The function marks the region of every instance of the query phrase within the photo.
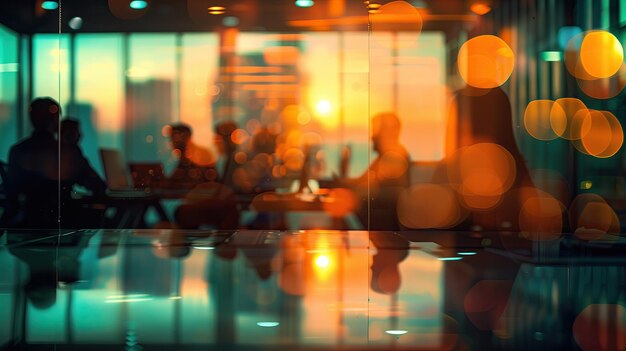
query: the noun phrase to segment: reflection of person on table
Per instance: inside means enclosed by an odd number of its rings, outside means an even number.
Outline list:
[[[366,172],[358,178],[340,181],[340,184],[347,185],[356,191],[361,203],[358,215],[362,223],[371,230],[390,230],[399,229],[396,212],[396,204],[400,191],[408,187],[410,182],[409,173],[410,157],[408,152],[399,140],[401,124],[399,118],[393,113],[382,113],[375,116],[372,120],[372,131],[371,140],[373,149],[378,155],[370,165]],[[370,201],[368,207],[368,196]]]
[[[171,141],[174,156],[178,158],[178,163],[169,180],[171,186],[175,188],[189,188],[207,181],[215,180],[217,176],[215,169],[215,156],[209,151],[192,142],[192,128],[185,124],[180,123],[169,126],[169,136]]]
[[[60,105],[51,98],[37,98],[29,105],[29,114],[33,129],[31,136],[10,148],[6,186],[8,206],[3,214],[2,226],[10,226],[40,228],[56,228],[59,224],[59,194],[63,202],[68,201],[71,197],[71,190],[74,184],[78,184],[95,193],[100,193],[104,191],[104,184],[95,173],[77,146],[69,146],[64,143],[60,144],[56,137],[59,125]],[[71,213],[65,212],[62,225],[69,225],[73,219]]]
[[[384,294],[392,294],[397,292],[401,286],[401,277],[399,269],[400,263],[408,256],[409,250],[409,242],[405,239],[393,234],[376,232],[372,232],[368,235],[370,240],[376,248],[376,254],[373,256],[371,268],[372,272],[371,277],[371,288],[376,292]]]

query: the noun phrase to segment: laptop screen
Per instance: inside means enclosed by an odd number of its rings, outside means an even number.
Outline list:
[[[130,188],[127,169],[120,153],[118,150],[110,149],[99,149],[108,188],[113,190],[117,189]]]

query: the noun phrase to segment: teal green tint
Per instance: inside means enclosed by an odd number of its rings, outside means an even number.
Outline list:
[[[148,5],[146,1],[140,0],[135,0],[130,2],[130,8],[138,10],[143,9],[145,9]]]
[[[17,34],[0,26],[0,160],[7,162],[9,148],[17,140],[18,98],[18,71],[20,67],[18,60],[18,42],[19,38]]]
[[[95,169],[102,175],[102,168],[98,151],[98,147],[117,149],[121,149],[123,145],[124,111],[123,43],[123,34],[81,34],[76,36],[75,46],[76,62],[75,70],[76,80],[76,102],[73,115],[81,121],[82,136],[81,145],[83,152]]]
[[[602,0],[601,28],[608,29],[610,25],[610,0]]]
[[[59,5],[57,1],[43,1],[41,5],[41,7],[45,10],[54,10],[58,9]]]
[[[127,81],[125,102],[127,119],[125,123],[126,142],[124,149],[126,153],[125,158],[128,162],[142,162],[157,161],[168,164],[173,157],[168,139],[162,135],[162,128],[174,121],[178,120],[179,95],[177,90],[179,77],[179,67],[177,63],[176,34],[132,34],[129,38],[129,67],[125,73]]]
[[[619,22],[621,26],[622,26],[626,25],[626,2],[622,1],[619,5]]]
[[[69,99],[69,58],[68,53],[69,35],[65,34],[38,34],[33,37],[33,91],[34,97],[39,97],[48,96],[58,101],[62,107],[62,113],[66,114],[67,110],[66,104]]]
[[[310,7],[314,5],[314,1],[310,0],[296,0],[295,4],[299,7]]]
[[[563,60],[563,53],[559,51],[543,51],[541,54],[541,59],[544,61],[552,62],[561,61]]]

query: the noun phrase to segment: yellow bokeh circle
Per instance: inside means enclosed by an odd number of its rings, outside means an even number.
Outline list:
[[[615,74],[620,68],[622,64],[624,56],[622,46],[618,39],[611,33],[604,31],[593,31],[586,34],[582,42],[580,50],[580,57],[581,63],[586,72],[592,76],[598,78],[607,78]]]

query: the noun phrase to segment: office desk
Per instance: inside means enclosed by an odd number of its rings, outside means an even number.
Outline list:
[[[98,350],[120,349],[135,350],[391,350],[441,350],[602,349],[621,349],[624,345],[626,278],[626,256],[621,238],[600,242],[580,242],[570,236],[547,242],[531,242],[511,233],[318,231],[184,231],[162,230],[83,230],[56,234],[39,232],[39,239],[27,232],[5,232],[0,243],[0,261],[4,274],[0,275],[0,347],[15,349]]]

